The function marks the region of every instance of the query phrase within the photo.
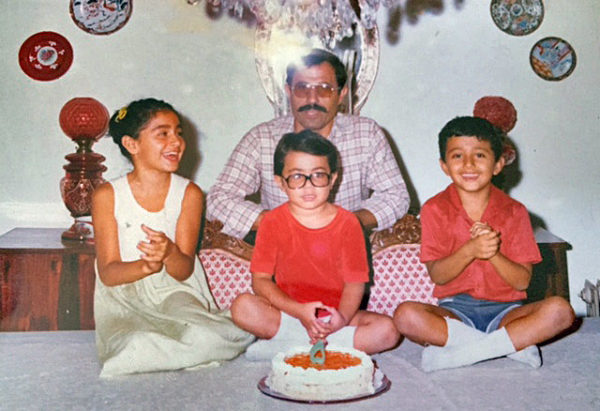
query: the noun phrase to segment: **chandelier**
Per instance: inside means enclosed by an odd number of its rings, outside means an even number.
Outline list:
[[[315,36],[331,47],[344,38],[353,36],[358,22],[368,30],[376,27],[377,13],[380,5],[389,8],[398,6],[403,0],[205,0],[208,6],[231,11],[235,17],[242,19],[246,10],[250,11],[255,17],[257,24],[262,27],[270,27],[278,29],[300,28],[308,38]],[[196,5],[200,0],[187,0],[188,4]]]

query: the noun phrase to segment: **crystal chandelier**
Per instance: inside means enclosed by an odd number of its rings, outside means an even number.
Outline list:
[[[267,26],[279,29],[286,29],[296,27],[300,28],[308,38],[316,36],[324,43],[332,47],[339,41],[345,37],[351,37],[354,33],[356,24],[360,23],[367,29],[371,29],[376,26],[377,12],[381,4],[389,8],[398,6],[403,0],[205,0],[208,5],[230,11],[238,18],[242,18],[246,9],[253,13],[259,26]],[[188,4],[196,5],[200,0],[187,0]]]

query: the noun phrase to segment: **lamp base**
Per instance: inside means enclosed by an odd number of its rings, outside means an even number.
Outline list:
[[[61,238],[66,241],[71,241],[84,242],[90,244],[94,244],[94,237],[93,226],[91,222],[83,220],[76,218],[72,226],[67,230],[63,232]]]

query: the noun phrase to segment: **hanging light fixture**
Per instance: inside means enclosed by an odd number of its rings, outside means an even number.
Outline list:
[[[388,8],[398,6],[402,0],[205,0],[208,5],[230,11],[238,18],[242,18],[246,9],[253,13],[259,26],[268,26],[273,28],[282,29],[297,27],[301,29],[307,37],[317,36],[321,41],[333,47],[336,41],[353,36],[356,24],[362,24],[368,31],[376,26],[377,12],[381,5]],[[201,0],[186,0],[190,5],[197,5]]]

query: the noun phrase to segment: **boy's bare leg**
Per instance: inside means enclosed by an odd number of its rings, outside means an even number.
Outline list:
[[[513,359],[531,364],[533,366],[542,365],[537,349],[534,345],[544,341],[556,335],[571,325],[574,318],[573,310],[565,300],[559,297],[552,297],[545,300],[514,309],[503,319],[498,330],[492,332],[481,339],[468,344],[443,350],[432,350],[430,346],[424,350],[422,360],[423,369],[427,371],[464,366],[481,361],[506,355]],[[519,354],[518,350],[522,350]]]
[[[385,315],[367,311],[359,310],[354,316],[348,325],[357,327],[354,336],[354,348],[365,352],[368,354],[375,354],[396,347],[400,341],[401,335],[395,326],[391,318]]]
[[[281,317],[279,310],[274,307],[264,298],[248,293],[243,293],[236,298],[232,304],[231,309],[232,318],[235,324],[242,329],[251,333],[259,338],[265,339],[269,339],[275,336],[279,330]]]
[[[528,346],[540,343],[553,337],[569,327],[575,319],[575,315],[571,306],[566,300],[560,297],[549,297],[544,300],[532,303],[516,308],[508,313],[501,322],[499,327],[506,327],[508,333],[516,349],[520,350]]]
[[[279,352],[284,352],[296,345],[308,345],[310,340],[307,331],[298,319],[294,318],[272,306],[266,299],[247,293],[238,296],[232,305],[231,309],[233,320],[239,327],[256,335],[260,339],[248,347],[245,354],[246,359],[253,361],[270,360]]]
[[[393,321],[400,333],[410,340],[422,345],[428,345],[445,346],[448,339],[448,330],[447,321],[443,318],[447,317],[457,319],[454,313],[441,307],[423,303],[407,301],[400,304],[394,312]]]
[[[486,334],[459,321],[453,313],[441,307],[415,302],[405,302],[398,307],[394,315],[394,322],[401,333],[411,340],[423,345],[430,344],[434,346],[428,348],[425,357],[435,352],[437,348],[459,345],[482,339]],[[538,348],[534,345],[509,355],[508,358],[537,367],[541,366],[541,359]]]

